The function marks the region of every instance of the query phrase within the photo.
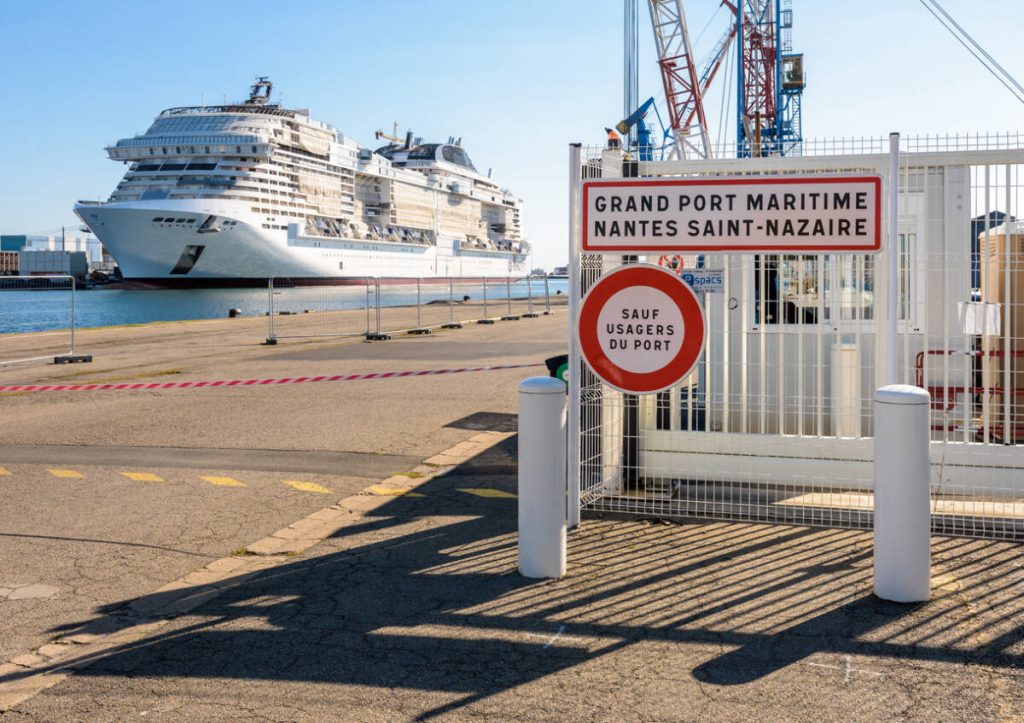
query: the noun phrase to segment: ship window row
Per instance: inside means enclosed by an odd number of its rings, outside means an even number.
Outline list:
[[[240,124],[246,124],[244,129],[261,130],[271,126],[271,124],[260,123],[254,119],[243,115],[214,115],[200,116],[177,116],[157,119],[151,126],[148,133],[160,133],[190,131],[200,131],[213,132],[231,129],[241,130]]]
[[[151,147],[147,149],[149,155],[153,156],[160,155],[214,155],[241,154],[250,152],[239,146],[231,147],[225,146],[183,146],[179,147]],[[114,158],[125,158],[130,159],[135,157],[137,153],[116,149],[112,149],[109,154]],[[251,152],[258,155],[259,151],[258,146],[251,146]]]
[[[188,171],[198,170],[207,171],[216,169],[217,163],[190,163],[186,164],[170,163],[158,164],[137,164],[132,170],[138,172],[169,171],[190,170]]]
[[[258,162],[264,159],[261,155],[260,146],[207,146],[169,146],[163,147],[153,146],[144,149],[149,156],[163,155],[168,156],[182,156],[187,155],[192,156],[203,155],[226,156],[243,155],[251,153],[260,157],[251,160]],[[108,155],[113,159],[136,160],[143,149],[138,149],[108,148]]]
[[[174,137],[170,136],[141,136],[119,140],[115,147],[120,148],[154,146],[159,147],[190,146],[207,144],[221,146],[242,144],[265,143],[261,137],[254,135],[203,135]]]
[[[278,216],[288,216],[300,218],[305,218],[308,211],[316,210],[305,206],[306,211],[302,212],[296,212],[280,209],[282,208],[275,208],[252,206],[251,210],[256,213],[268,214],[268,219],[272,220]]]
[[[331,164],[315,162],[307,159],[289,157],[288,152],[281,152],[277,158],[283,168],[297,171],[314,172],[319,171],[333,176],[346,175],[351,176],[351,173],[340,167]]]
[[[205,182],[211,185],[224,186],[235,185],[238,179],[234,176],[220,175],[216,176],[194,175],[166,176],[157,176],[139,175],[134,172],[122,179],[121,184],[129,183],[134,185],[159,184],[178,183],[176,184]]]
[[[138,187],[153,184],[163,188],[168,184],[173,184],[177,186],[197,186],[211,188],[223,188],[232,187],[237,190],[270,195],[283,196],[289,198],[306,198],[306,194],[299,194],[293,189],[280,190],[263,186],[271,182],[253,178],[249,176],[232,176],[224,175],[212,176],[196,175],[162,176],[128,175],[118,185],[119,189],[129,186]]]
[[[301,165],[314,166],[325,169],[329,172],[334,173],[352,173],[351,169],[348,169],[313,158],[306,157],[305,152],[298,152],[294,149],[282,149],[281,154],[284,159],[293,165]],[[289,158],[292,154],[296,154],[295,158]],[[301,153],[304,155],[297,155]]]
[[[191,219],[177,218],[179,219],[171,218],[156,217],[151,220],[155,223],[167,223],[190,224],[195,222],[195,219]]]

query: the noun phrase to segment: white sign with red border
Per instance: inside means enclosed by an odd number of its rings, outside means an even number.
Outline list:
[[[881,175],[835,175],[617,179],[584,181],[582,189],[582,249],[589,252],[827,252],[842,253],[879,251],[881,246]]]
[[[700,356],[704,344],[706,325],[703,308],[693,290],[670,270],[650,264],[635,264],[621,267],[604,275],[588,290],[581,303],[577,325],[577,333],[583,358],[597,376],[611,387],[626,393],[642,394],[658,392],[678,384],[692,371]]]

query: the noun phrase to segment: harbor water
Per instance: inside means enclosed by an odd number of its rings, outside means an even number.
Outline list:
[[[103,327],[156,322],[224,318],[233,307],[239,309],[242,316],[264,316],[268,309],[268,290],[264,288],[236,289],[146,290],[119,290],[99,288],[76,292],[77,324],[79,328]],[[66,290],[0,289],[0,333],[21,333],[66,328],[70,326],[70,293]],[[364,286],[282,288],[274,290],[274,307],[277,312],[287,311],[300,312],[305,309],[332,310],[364,308],[367,292]],[[417,294],[415,285],[381,285],[381,306],[416,305]],[[423,284],[420,294],[422,303],[448,301],[449,293],[448,284]],[[475,300],[483,299],[483,287],[478,283],[455,283],[454,298],[460,300],[466,295]],[[506,285],[502,280],[488,282],[487,299],[497,301],[506,299]],[[544,303],[545,279],[531,279],[531,290],[535,303]],[[567,293],[567,279],[549,279],[548,286],[551,295]],[[512,286],[513,297],[524,296],[525,284],[520,281]]]

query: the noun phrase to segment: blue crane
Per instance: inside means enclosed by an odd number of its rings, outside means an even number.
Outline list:
[[[648,161],[653,160],[653,148],[651,139],[652,133],[645,121],[646,115],[653,106],[658,115],[655,99],[651,97],[641,105],[625,119],[618,123],[615,128],[625,138],[635,126],[637,142],[637,153],[639,161]]]

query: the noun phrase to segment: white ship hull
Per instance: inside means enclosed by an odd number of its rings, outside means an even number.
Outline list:
[[[128,170],[106,203],[79,202],[74,210],[116,261],[127,284],[143,286],[219,286],[264,284],[270,278],[335,283],[365,279],[433,279],[519,276],[528,273],[529,243],[521,237],[521,200],[478,172],[458,139],[426,144],[408,132],[404,144],[389,136],[390,143],[371,151],[303,110],[291,110],[270,102],[271,82],[261,76],[252,87],[247,101],[219,106],[177,107],[162,111],[145,133],[121,139],[106,149],[110,159],[127,164]]]
[[[516,276],[528,273],[527,255],[511,251],[462,249],[459,240],[439,238],[436,245],[342,238],[303,236],[295,224],[285,230],[261,228],[261,217],[245,211],[243,204],[207,199],[166,199],[157,201],[76,205],[75,212],[93,231],[117,263],[127,283],[145,286],[179,286],[262,285],[271,277],[343,283],[366,277],[409,278],[471,278]]]

